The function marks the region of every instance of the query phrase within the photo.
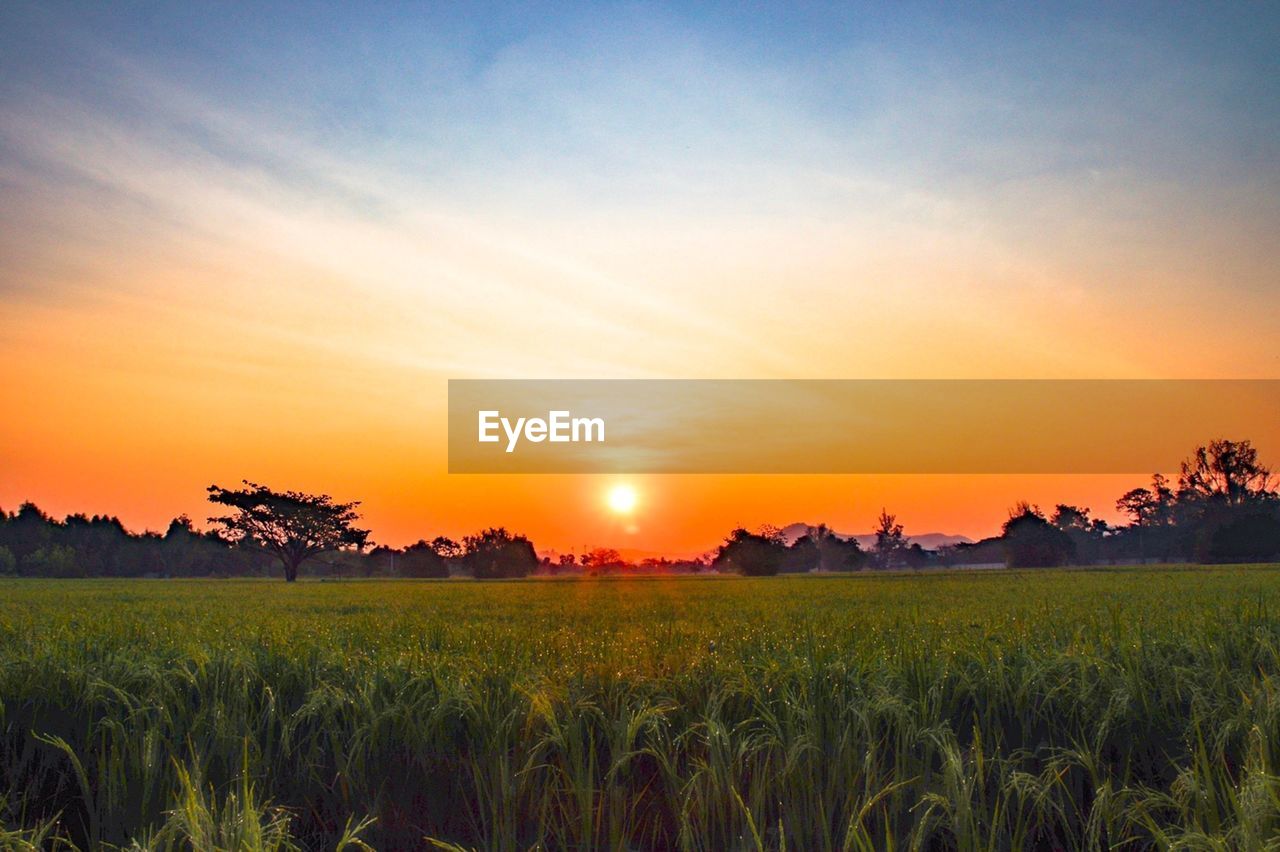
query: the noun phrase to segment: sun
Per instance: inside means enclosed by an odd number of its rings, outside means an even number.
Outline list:
[[[638,499],[637,491],[629,484],[619,484],[614,486],[608,491],[606,500],[610,510],[618,514],[629,514],[635,509]]]

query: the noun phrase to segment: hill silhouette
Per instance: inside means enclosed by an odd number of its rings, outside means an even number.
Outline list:
[[[964,543],[973,543],[973,539],[963,535],[957,535],[934,532],[907,536],[911,543],[917,543],[926,550],[935,550],[939,547]],[[816,528],[815,525],[798,522],[780,528],[779,532],[786,544],[790,545]],[[875,535],[871,533],[863,534],[852,534],[831,530],[834,535],[844,540],[855,539],[863,550],[868,550],[875,545]]]

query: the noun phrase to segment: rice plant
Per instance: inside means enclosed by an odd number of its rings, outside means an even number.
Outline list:
[[[1135,569],[740,579],[697,578],[491,583],[393,581],[280,584],[251,581],[0,581],[0,848],[309,850],[350,848],[779,850],[1280,849],[1280,628],[1277,566],[1179,567]]]

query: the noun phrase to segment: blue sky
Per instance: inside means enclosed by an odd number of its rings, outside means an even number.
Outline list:
[[[739,168],[792,166],[959,187],[981,186],[1043,174],[1084,175],[1091,170],[1127,168],[1152,179],[1204,184],[1274,177],[1280,122],[1279,32],[1276,7],[1203,4],[1001,5],[977,9],[946,4],[736,5],[380,5],[371,13],[361,4],[92,4],[6,4],[1,50],[4,101],[21,103],[35,92],[61,94],[140,121],[166,119],[129,85],[132,75],[149,75],[326,149],[388,162],[421,185],[463,194],[493,189],[547,178],[588,202],[640,200],[668,191],[663,176],[717,196]]]

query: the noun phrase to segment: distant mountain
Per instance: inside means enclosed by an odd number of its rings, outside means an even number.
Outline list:
[[[687,559],[709,558],[714,556],[719,543],[715,546],[703,552],[685,551],[669,552],[637,548],[617,547],[621,558],[629,562],[638,563],[647,558],[667,558],[675,561]],[[927,550],[934,550],[941,546],[960,543],[973,543],[972,539],[962,535],[951,535],[933,532],[919,535],[908,535],[909,543],[918,543]],[[780,529],[783,539],[789,545],[808,533],[814,526],[802,523],[794,523]],[[874,546],[875,538],[874,534],[864,534],[854,535],[833,531],[836,536],[843,539],[856,538],[860,546],[866,551]],[[539,551],[539,556],[548,556],[554,560],[559,557],[559,552],[553,550]]]
[[[942,546],[973,542],[972,538],[962,535],[954,535],[934,532],[915,535],[910,533],[907,537],[910,543],[917,543],[926,550],[934,550]],[[779,529],[784,541],[789,545],[810,532],[815,526],[803,523],[793,523]],[[865,550],[875,546],[875,534],[850,534],[832,530],[833,534],[842,539],[856,539],[861,547]]]

